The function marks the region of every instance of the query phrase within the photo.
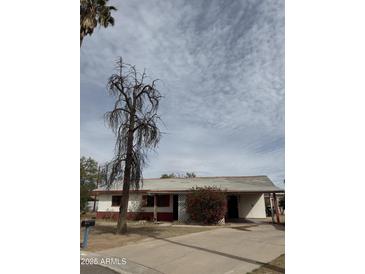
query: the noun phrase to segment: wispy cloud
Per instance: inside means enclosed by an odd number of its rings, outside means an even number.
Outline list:
[[[160,88],[165,97],[161,104],[161,115],[166,125],[163,129],[166,133],[161,142],[157,154],[151,154],[150,164],[145,170],[145,177],[158,176],[164,172],[193,170],[202,175],[229,175],[268,174],[275,182],[281,182],[284,177],[284,1],[159,1],[127,1],[113,3],[118,9],[115,27],[97,30],[93,36],[85,39],[81,52],[81,153],[95,157],[100,161],[105,161],[111,157],[113,150],[113,136],[104,125],[102,119],[103,113],[112,107],[111,99],[106,96],[106,82],[114,67],[114,61],[119,56],[123,56],[124,60],[135,65],[141,70],[145,68],[152,78],[161,78]]]

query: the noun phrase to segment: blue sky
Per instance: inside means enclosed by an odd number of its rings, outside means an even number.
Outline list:
[[[161,79],[159,88],[164,97],[160,106],[160,114],[164,122],[161,128],[164,134],[157,150],[149,155],[149,164],[144,170],[144,177],[158,177],[163,173],[193,171],[199,176],[248,175],[268,175],[277,185],[282,186],[284,175],[284,0],[224,1],[195,1],[125,0],[110,2],[119,9],[114,14],[116,25],[107,29],[96,29],[93,35],[85,38],[81,50],[81,155],[90,156],[101,162],[109,160],[113,157],[114,139],[112,132],[104,125],[103,114],[112,108],[113,99],[108,97],[106,87],[107,79],[112,74],[117,57],[121,55],[126,62],[136,65],[139,70],[146,69],[151,78]]]

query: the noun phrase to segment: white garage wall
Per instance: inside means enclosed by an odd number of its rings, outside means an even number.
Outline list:
[[[243,194],[239,195],[239,217],[242,218],[266,218],[265,205],[264,194],[250,193],[245,193],[247,194]]]

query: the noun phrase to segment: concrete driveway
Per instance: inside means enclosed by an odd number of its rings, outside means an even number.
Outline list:
[[[275,227],[269,224],[262,224],[255,226],[250,226],[244,225],[233,228],[220,228],[209,231],[196,233],[164,239],[158,239],[148,240],[135,244],[111,249],[98,252],[100,256],[109,256],[123,258],[127,258],[127,267],[124,273],[217,273],[246,273],[274,259],[284,253],[284,230],[280,227]],[[276,272],[284,273],[284,269],[273,267]]]

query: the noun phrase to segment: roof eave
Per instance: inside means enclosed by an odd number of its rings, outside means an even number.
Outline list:
[[[130,190],[130,193],[148,193],[152,194],[156,193],[163,194],[161,193],[168,194],[191,193],[191,190]],[[227,190],[223,192],[230,193],[285,193],[285,190],[281,189],[268,189],[264,190]],[[91,191],[92,195],[111,194],[122,194],[124,190],[95,190]]]

